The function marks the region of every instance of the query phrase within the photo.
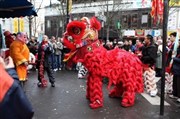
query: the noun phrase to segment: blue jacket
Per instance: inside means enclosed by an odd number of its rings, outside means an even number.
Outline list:
[[[16,71],[15,68],[8,68],[10,69],[6,69],[7,73],[19,84],[20,84],[20,82]]]
[[[173,58],[172,72],[175,76],[176,75],[180,76],[180,58],[174,57],[176,58]]]
[[[22,88],[18,83],[18,81],[12,79],[8,74],[13,74],[12,76],[14,77],[18,76],[16,75],[13,69],[9,69],[8,72],[8,73],[1,67],[0,68],[0,73],[4,74],[2,75],[0,75],[0,87],[4,87],[2,88],[0,88],[1,95],[0,100],[0,119],[32,119],[32,118],[34,114],[33,108],[32,108],[31,104],[25,94]],[[4,95],[1,94],[5,93],[4,94]]]

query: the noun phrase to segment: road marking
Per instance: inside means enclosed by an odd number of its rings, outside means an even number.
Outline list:
[[[146,99],[153,105],[160,105],[160,97],[158,96],[152,97],[148,94],[144,93],[140,94]],[[165,101],[164,104],[164,105],[169,106],[171,105]]]

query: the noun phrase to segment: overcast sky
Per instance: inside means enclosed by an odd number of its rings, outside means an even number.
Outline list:
[[[47,6],[50,5],[50,0],[35,0],[36,2],[41,3],[42,2],[42,6]],[[51,3],[57,3],[58,1],[57,0],[51,0]],[[43,1],[43,2],[42,1]]]

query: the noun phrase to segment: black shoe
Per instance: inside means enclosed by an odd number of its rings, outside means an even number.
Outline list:
[[[41,81],[40,83],[39,81],[37,84],[38,87],[41,87],[42,85]]]
[[[51,83],[51,87],[55,87],[55,83]]]

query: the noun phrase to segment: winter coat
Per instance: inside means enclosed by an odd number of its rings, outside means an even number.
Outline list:
[[[39,64],[41,60],[42,52],[45,52],[44,61],[44,65],[45,67],[49,67],[52,63],[51,59],[50,61],[51,57],[51,54],[54,53],[54,50],[52,45],[49,41],[48,44],[47,42],[43,48],[42,47],[43,44],[41,43],[38,48],[38,58],[37,67],[39,67]]]
[[[54,48],[55,50],[55,55],[61,55],[62,53],[63,48],[63,44],[60,42],[56,42],[56,47]]]
[[[27,45],[31,53],[33,53],[35,55],[37,53],[38,47],[38,43],[36,41],[32,42],[34,41],[29,41]]]
[[[34,112],[30,102],[29,101],[24,92],[22,88],[17,82],[19,80],[13,80],[11,76],[7,74],[12,74],[13,77],[17,78],[17,73],[16,75],[13,69],[6,70],[9,72],[7,73],[4,69],[0,64],[0,75],[1,73],[0,78],[0,119],[32,119]]]
[[[148,46],[143,46],[142,49],[142,54],[141,61],[145,64],[149,64],[151,66],[155,65],[157,54],[157,49],[155,45],[153,44],[152,44]]]
[[[172,53],[174,48],[174,44],[170,44],[172,45],[168,46],[169,50],[167,55],[166,66],[169,66],[172,59]]]
[[[10,69],[6,69],[7,73],[19,84],[20,84],[20,82],[16,71],[15,68],[8,68]]]

